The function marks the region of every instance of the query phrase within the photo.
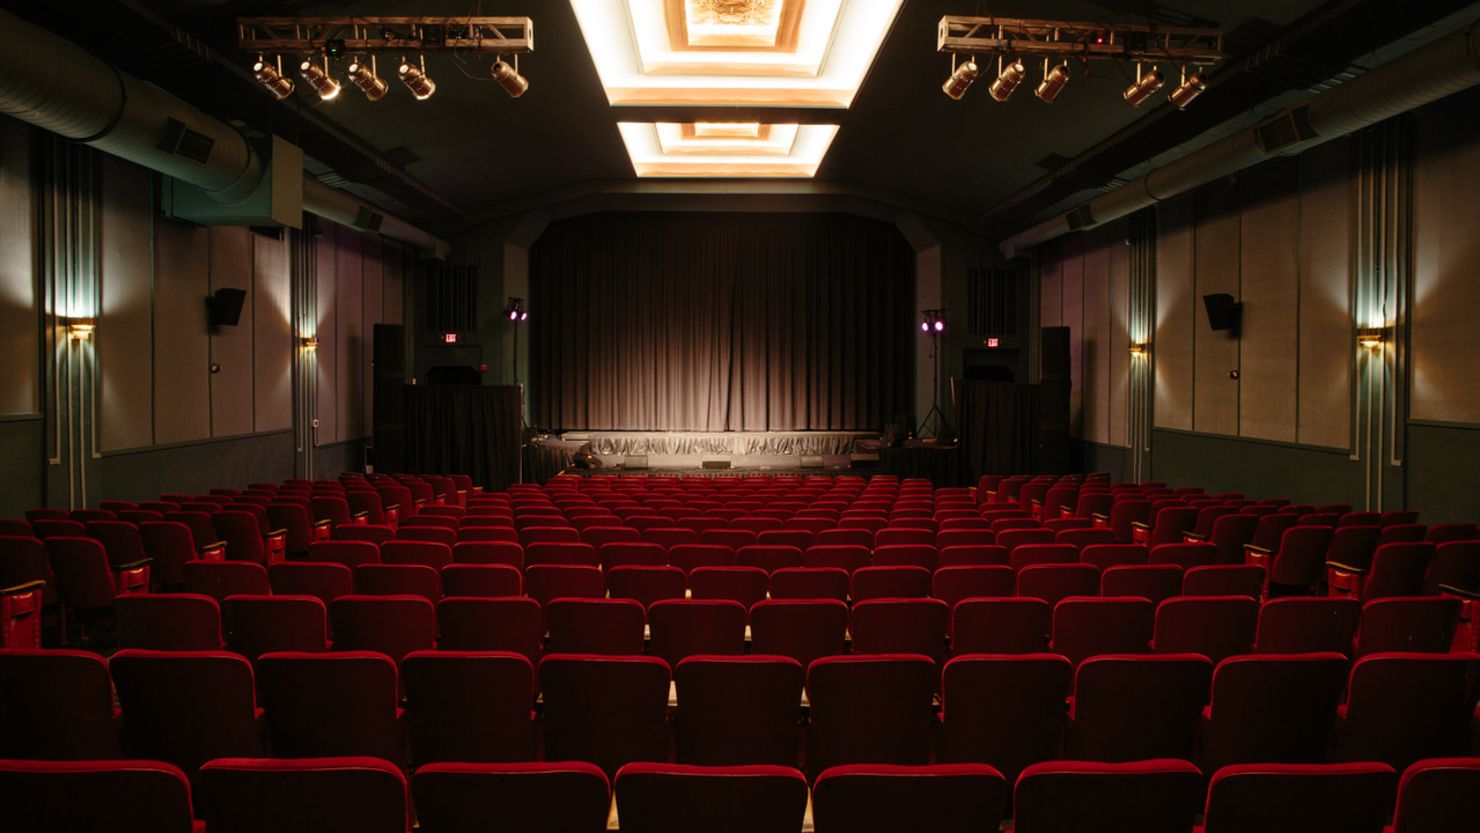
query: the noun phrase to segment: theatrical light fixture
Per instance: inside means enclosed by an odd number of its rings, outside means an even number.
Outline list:
[[[267,62],[264,57],[259,55],[252,68],[254,77],[275,99],[280,100],[286,99],[294,91],[295,85],[291,79],[283,75],[281,71],[281,56],[278,57],[276,64]]]
[[[1129,348],[1130,354],[1134,357],[1143,357],[1149,353],[1149,345],[1142,343],[1132,343]]]
[[[1003,58],[999,55],[999,73],[997,77],[988,88],[989,95],[998,102],[1006,102],[1027,74],[1021,60],[1015,58],[1012,62],[1004,65]]]
[[[339,95],[341,88],[340,84],[328,72],[328,59],[325,55],[322,67],[313,61],[311,57],[304,59],[300,64],[299,71],[301,76],[314,90],[323,101],[331,101]]]
[[[504,313],[508,320],[517,323],[528,320],[528,313],[526,309],[524,299],[516,297],[510,296],[505,307]]]
[[[1199,70],[1188,75],[1184,65],[1180,83],[1169,95],[1170,102],[1180,110],[1186,109],[1189,104],[1206,90],[1207,86],[1206,76]]]
[[[921,332],[932,335],[938,335],[944,332],[946,328],[946,323],[944,315],[946,309],[927,309],[922,311]]]
[[[1123,91],[1122,95],[1126,102],[1138,107],[1164,86],[1164,78],[1155,64],[1150,71],[1143,72],[1141,64],[1137,63],[1137,79]]]
[[[1385,327],[1366,327],[1357,329],[1357,344],[1361,347],[1370,350],[1376,350],[1381,348],[1386,338]]]
[[[1066,64],[1060,63],[1049,67],[1049,60],[1045,57],[1043,79],[1034,91],[1035,97],[1046,103],[1052,104],[1070,81],[1070,75]]]
[[[398,75],[403,83],[417,100],[425,100],[431,97],[436,89],[436,84],[425,72],[425,57],[421,56],[418,64],[412,64],[403,57],[398,69]]]
[[[1182,65],[1182,80],[1168,96],[1173,105],[1183,110],[1208,87],[1202,68],[1224,60],[1223,31],[1215,28],[1180,26],[1123,24],[948,15],[939,20],[936,51],[959,57],[968,56],[973,65],[979,56],[997,56],[1000,74],[990,87],[993,99],[1004,102],[1023,79],[1023,60],[1040,58],[1045,62],[1042,80],[1035,89],[1035,97],[1052,104],[1071,79],[1069,63],[1078,60],[1087,70],[1091,60],[1136,63],[1136,82],[1125,90],[1122,97],[1134,106],[1141,106],[1166,83],[1157,63],[1176,63]],[[953,66],[953,73],[942,89],[956,99],[966,86],[956,84],[960,69]],[[1143,65],[1151,65],[1150,71],[1143,71]]]
[[[301,338],[300,343],[302,349],[308,352],[316,351],[319,343],[317,338],[314,336],[308,336]]]
[[[529,88],[529,81],[519,73],[517,66],[517,56],[515,56],[515,64],[511,65],[501,58],[495,61],[490,68],[490,76],[513,98],[517,98],[524,94]]]
[[[969,58],[955,67],[949,79],[943,84],[942,89],[947,96],[955,100],[961,100],[969,88],[980,75],[980,69],[974,59]]]
[[[388,84],[377,75],[375,58],[372,54],[368,67],[363,59],[358,57],[351,61],[347,69],[347,74],[349,78],[365,95],[369,101],[378,101],[388,92]]]

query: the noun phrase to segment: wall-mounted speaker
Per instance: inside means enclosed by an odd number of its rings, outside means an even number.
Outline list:
[[[209,325],[213,330],[222,326],[236,326],[239,322],[246,295],[245,290],[234,288],[222,288],[206,298]]]
[[[1232,337],[1238,337],[1240,328],[1242,304],[1236,301],[1231,294],[1222,293],[1204,295],[1203,299],[1210,328],[1215,331],[1228,331]]]

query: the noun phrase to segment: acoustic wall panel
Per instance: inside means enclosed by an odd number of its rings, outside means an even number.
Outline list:
[[[1196,298],[1193,276],[1193,258],[1194,224],[1192,195],[1184,195],[1157,205],[1156,305],[1153,357],[1155,370],[1154,387],[1155,426],[1183,430],[1192,429],[1193,397],[1193,329],[1201,302]]]
[[[402,245],[382,239],[384,269],[382,291],[382,311],[383,323],[404,324],[404,294],[409,276],[409,268],[410,257]]]
[[[150,171],[106,155],[102,158],[101,257],[99,280],[100,310],[96,338],[99,408],[98,440],[102,451],[145,447],[154,443],[154,368],[153,359],[154,275],[152,222],[154,179]]]
[[[1104,368],[1108,392],[1107,441],[1111,446],[1127,446],[1129,442],[1129,367],[1130,259],[1131,247],[1122,243],[1129,233],[1128,222],[1123,220],[1114,224],[1111,240],[1108,244],[1108,269],[1106,353],[1107,359]]]
[[[1069,437],[1079,437],[1083,435],[1084,362],[1083,357],[1084,311],[1084,266],[1086,243],[1083,235],[1075,235],[1066,241],[1062,270],[1062,326],[1068,328],[1070,367],[1070,408]]]
[[[337,257],[336,234],[331,226],[322,236],[314,238],[315,290],[317,311],[316,326],[317,349],[312,357],[316,370],[316,398],[315,407],[317,427],[312,431],[316,446],[337,442],[337,393],[336,376],[337,354]]]
[[[1229,372],[1239,370],[1239,341],[1226,332],[1211,330],[1203,308],[1202,295],[1227,292],[1237,300],[1240,296],[1241,217],[1238,188],[1235,181],[1225,178],[1194,193],[1195,216],[1193,302],[1196,309],[1196,322],[1193,328],[1194,369],[1193,374],[1194,411],[1192,428],[1199,432],[1234,435],[1238,434],[1239,381],[1229,377]]]
[[[254,286],[251,326],[254,334],[254,429],[259,432],[286,429],[292,426],[292,368],[296,340],[291,313],[290,249],[286,232],[279,239],[257,234],[252,235],[253,246]]]
[[[1301,201],[1299,239],[1300,306],[1298,366],[1298,441],[1303,444],[1343,448],[1350,446],[1353,357],[1351,303],[1353,272],[1352,254],[1353,202],[1350,140],[1342,139],[1318,147],[1300,156]]]
[[[370,436],[373,432],[373,325],[384,320],[384,254],[381,237],[366,234],[361,241],[362,266],[361,270],[362,290],[361,295],[360,364],[360,436]]]
[[[209,289],[210,235],[207,229],[159,219],[154,225],[156,238],[154,364],[156,384],[154,389],[155,443],[166,444],[203,439],[210,436],[210,348],[204,299]]]
[[[367,335],[362,326],[361,289],[362,285],[360,235],[352,229],[337,228],[337,244],[336,331],[335,348],[337,405],[336,412],[337,424],[336,435],[339,442],[363,437],[363,402],[365,389],[360,371],[361,363],[368,363],[370,359]]]
[[[253,246],[251,232],[246,227],[216,226],[210,229],[210,292],[225,289],[241,289],[247,292],[237,325],[221,325],[210,336],[211,362],[218,368],[210,374],[211,420],[212,437],[226,437],[251,433],[253,429],[254,403],[253,398],[254,369],[253,364]]]
[[[1296,427],[1298,367],[1293,358],[1297,354],[1300,311],[1297,246],[1299,239],[1301,210],[1298,158],[1280,158],[1245,172],[1239,181],[1243,209],[1239,256],[1243,305],[1239,393],[1239,435],[1286,442],[1296,442]]]
[[[1110,261],[1112,252],[1110,235],[1098,229],[1083,255],[1083,314],[1080,380],[1083,420],[1080,437],[1103,445],[1109,443],[1110,339]]]
[[[1040,287],[1040,325],[1045,327],[1062,325],[1062,277],[1063,239],[1044,245],[1039,267]]]
[[[1480,282],[1475,275],[1480,259],[1480,235],[1476,234],[1475,195],[1480,192],[1480,144],[1473,140],[1474,95],[1465,95],[1446,100],[1418,112],[1415,125],[1417,156],[1413,224],[1415,261],[1412,306],[1411,414],[1416,419],[1457,423],[1480,423],[1480,398],[1473,394],[1480,374],[1480,351],[1475,348],[1475,311],[1480,302]]]
[[[37,281],[37,230],[35,222],[35,192],[32,182],[33,160],[33,131],[17,120],[0,117],[0,378],[6,381],[0,388],[0,415],[34,414],[40,412],[40,388],[38,374],[40,351]]]

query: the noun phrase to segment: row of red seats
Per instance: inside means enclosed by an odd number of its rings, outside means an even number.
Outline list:
[[[810,788],[802,773],[781,766],[703,767],[638,763],[626,765],[610,780],[597,768],[582,764],[432,764],[418,769],[412,778],[376,759],[345,757],[296,761],[231,758],[211,761],[200,770],[198,802],[210,820],[206,826],[193,815],[191,785],[182,771],[164,762],[109,761],[83,764],[0,760],[0,797],[21,829],[42,833],[84,830],[146,830],[156,833],[408,833],[413,815],[423,833],[481,830],[557,830],[566,833],[732,831],[755,833],[895,833],[902,830],[967,833],[996,830],[1010,814],[1016,833],[1312,833],[1452,833],[1472,811],[1473,794],[1480,788],[1480,758],[1431,759],[1416,763],[1401,774],[1381,764],[1300,765],[1266,764],[1231,767],[1215,772],[1205,790],[1202,773],[1186,762],[1159,760],[1119,764],[1047,763],[1035,765],[1012,784],[993,768],[974,764],[918,767],[844,766],[824,772]]]
[[[1467,753],[1472,748],[1478,654],[1372,654],[1351,664],[1342,654],[1237,655],[1215,665],[1201,654],[1101,655],[1075,666],[1060,654],[964,655],[940,668],[928,657],[908,653],[820,657],[805,667],[790,657],[696,655],[671,666],[660,657],[549,653],[536,665],[512,652],[414,651],[398,663],[376,651],[271,652],[253,662],[224,651],[163,652],[126,649],[106,661],[92,653],[63,650],[0,652],[0,665],[11,679],[33,680],[40,688],[12,685],[0,691],[0,757],[106,759],[128,756],[169,761],[189,771],[215,756],[371,755],[399,764],[409,761],[583,760],[610,772],[632,761],[668,761],[713,765],[764,763],[803,766],[814,774],[831,766],[854,763],[983,762],[1011,775],[1039,760],[1125,761],[1161,757],[1198,760],[1210,771],[1234,763],[1380,761],[1400,769],[1421,758]],[[113,707],[110,676],[122,711]]]

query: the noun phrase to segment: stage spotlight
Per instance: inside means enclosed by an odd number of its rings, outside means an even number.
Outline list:
[[[950,78],[943,84],[942,89],[947,96],[955,100],[961,100],[969,88],[980,75],[980,69],[973,59],[968,60],[956,66]]]
[[[1141,64],[1137,63],[1137,80],[1123,91],[1123,98],[1133,106],[1139,107],[1164,85],[1164,78],[1155,66],[1148,72],[1141,72]]]
[[[1180,110],[1186,109],[1189,104],[1206,90],[1207,86],[1206,78],[1201,71],[1194,71],[1191,75],[1187,75],[1184,66],[1181,83],[1169,95],[1170,102]]]
[[[935,332],[943,332],[945,328],[945,321],[938,319],[933,322],[932,326]]]
[[[323,101],[330,101],[337,97],[341,89],[340,83],[327,73],[327,58],[324,59],[324,67],[321,67],[310,58],[306,58],[301,63],[299,69],[301,76],[314,90]]]
[[[277,65],[265,61],[263,57],[259,56],[253,66],[252,71],[255,78],[275,99],[282,100],[291,95],[295,88],[294,81],[282,75],[279,56]]]
[[[511,65],[500,58],[493,63],[490,70],[491,77],[513,98],[517,98],[524,94],[529,88],[529,81],[518,72],[517,66]]]
[[[348,67],[347,74],[349,78],[365,95],[369,101],[377,101],[384,97],[388,89],[387,83],[376,74],[375,59],[372,54],[368,67],[360,58],[354,59]]]
[[[1035,96],[1045,103],[1053,103],[1071,79],[1066,64],[1058,64],[1050,68],[1046,59],[1043,79],[1035,90]]]
[[[1003,66],[999,56],[999,74],[989,87],[989,93],[997,102],[1006,102],[1026,75],[1025,67],[1018,58],[1011,63]]]
[[[925,333],[929,333],[931,329],[930,321],[922,321],[921,326],[921,330]]]
[[[435,82],[426,75],[424,65],[424,56],[421,56],[418,65],[413,65],[403,58],[398,70],[398,75],[401,80],[417,100],[425,100],[431,97],[437,88]]]
[[[504,312],[509,321],[517,323],[522,322],[528,319],[528,315],[525,305],[524,299],[512,296],[509,296]]]

